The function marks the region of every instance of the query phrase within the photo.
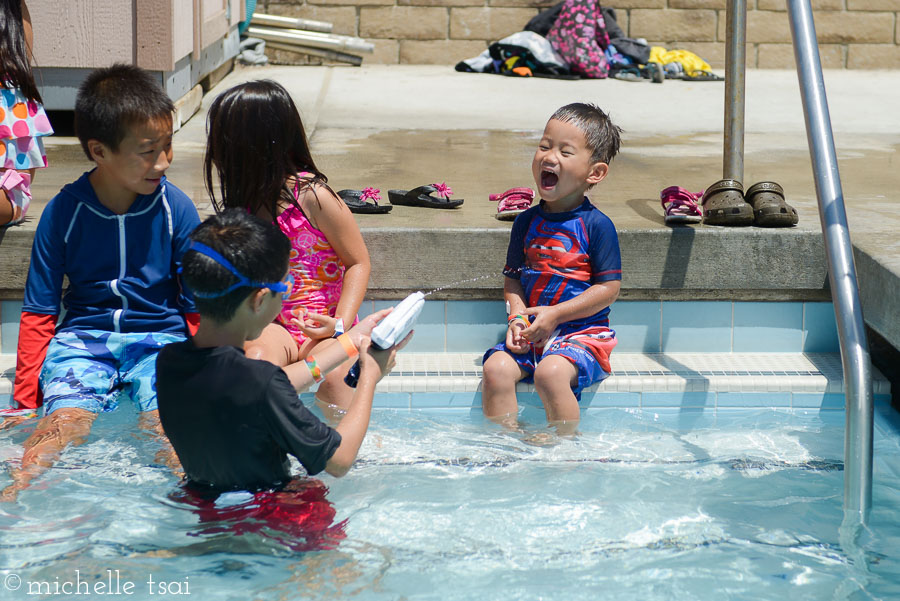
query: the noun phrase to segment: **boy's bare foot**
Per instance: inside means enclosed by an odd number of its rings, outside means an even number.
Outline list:
[[[523,438],[523,442],[532,446],[543,447],[547,447],[556,446],[559,442],[559,437],[552,432],[544,431],[530,432]]]
[[[31,481],[48,469],[52,467],[65,447],[71,444],[76,446],[84,443],[88,436],[96,414],[82,409],[70,408],[62,408],[39,421],[34,431],[24,443],[24,451],[21,467],[10,471],[14,482],[0,493],[0,500],[8,502],[15,501],[19,491],[26,489]]]
[[[548,427],[555,428],[556,434],[557,436],[562,437],[571,438],[577,435],[577,427],[580,421],[581,420],[576,419],[574,420],[566,420],[548,421]]]
[[[519,423],[517,413],[507,413],[502,415],[487,417],[490,421],[512,431],[523,431]]]
[[[529,433],[523,438],[523,442],[535,446],[547,447],[557,445],[565,438],[572,439],[578,434],[577,430],[578,420],[561,420],[549,422],[546,430]]]
[[[316,396],[315,401],[316,406],[322,411],[323,416],[328,424],[333,426],[341,421],[341,420],[347,412],[347,408],[332,404],[327,401],[323,400]]]
[[[22,489],[14,484],[11,484],[0,492],[0,502],[7,503],[11,503],[17,501],[18,492]]]

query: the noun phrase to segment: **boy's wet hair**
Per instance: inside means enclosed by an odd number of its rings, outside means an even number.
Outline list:
[[[573,103],[560,108],[552,115],[550,119],[573,124],[584,134],[587,147],[592,152],[591,161],[609,164],[619,151],[620,143],[621,128],[613,124],[608,115],[596,105],[588,103]]]
[[[88,148],[88,141],[92,139],[101,142],[115,153],[132,126],[154,122],[159,119],[172,119],[174,104],[162,88],[159,82],[150,72],[135,66],[118,63],[111,66],[93,71],[80,86],[74,110],[74,129],[89,160],[93,160]]]
[[[221,254],[241,274],[253,282],[277,282],[283,279],[287,271],[291,244],[278,227],[240,209],[230,209],[221,213],[210,216],[197,227],[191,235],[191,239],[206,245]],[[225,267],[210,257],[194,250],[187,250],[182,258],[182,282],[189,290],[205,293],[215,293],[226,289],[237,282],[238,278]],[[225,323],[231,319],[240,305],[256,288],[244,286],[222,296],[213,298],[194,297],[195,304],[200,314],[219,323]]]

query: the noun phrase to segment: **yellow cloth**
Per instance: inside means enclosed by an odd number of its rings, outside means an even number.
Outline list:
[[[649,62],[657,62],[664,65],[675,62],[681,63],[684,70],[687,75],[692,75],[698,71],[710,71],[712,67],[700,57],[691,51],[685,50],[668,50],[659,46],[653,46],[651,49]]]

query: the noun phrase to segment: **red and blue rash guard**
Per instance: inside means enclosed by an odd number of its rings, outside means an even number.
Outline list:
[[[153,194],[138,196],[125,214],[117,215],[101,204],[86,173],[76,181],[65,186],[44,210],[36,230],[26,285],[19,339],[14,397],[21,407],[40,406],[40,391],[37,381],[47,348],[54,332],[70,329],[92,329],[116,332],[162,332],[187,334],[184,314],[195,310],[191,299],[179,286],[176,273],[181,257],[190,245],[189,235],[200,222],[197,211],[189,197],[164,178]],[[62,302],[66,311],[61,323],[55,324]],[[63,292],[63,276],[68,278],[68,288]]]
[[[511,233],[504,275],[521,281],[528,307],[552,306],[576,297],[595,284],[621,279],[621,259],[617,234],[612,221],[585,198],[582,204],[574,210],[562,213],[548,213],[543,210],[543,203],[529,209],[516,218]],[[593,326],[609,326],[609,306],[591,316],[559,325],[563,335]]]

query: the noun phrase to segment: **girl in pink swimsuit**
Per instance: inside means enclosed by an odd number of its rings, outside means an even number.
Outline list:
[[[366,291],[370,269],[369,255],[353,215],[327,184],[327,179],[314,164],[300,115],[289,94],[280,84],[267,80],[243,83],[224,92],[213,101],[208,114],[208,140],[204,168],[206,185],[217,211],[236,207],[277,223],[291,241],[290,272],[294,280],[293,291],[284,300],[282,312],[260,337],[245,344],[247,357],[263,359],[282,366],[304,358],[318,345],[336,343],[331,339],[356,322],[356,316]],[[348,407],[353,391],[342,382],[350,366],[349,362],[341,369],[333,370],[319,386],[317,397],[322,401],[342,407]],[[214,173],[218,180],[218,198],[214,186]]]

